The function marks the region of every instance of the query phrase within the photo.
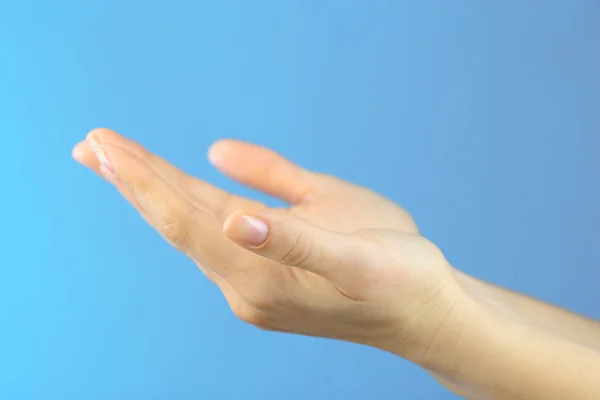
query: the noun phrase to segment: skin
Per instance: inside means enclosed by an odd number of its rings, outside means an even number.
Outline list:
[[[481,281],[454,269],[434,244],[422,237],[408,212],[374,192],[330,176],[307,171],[266,148],[229,139],[214,143],[208,154],[210,162],[221,172],[243,184],[288,202],[290,208],[272,209],[256,201],[236,196],[188,175],[137,144],[108,129],[96,129],[72,151],[75,159],[109,181],[167,241],[184,253],[221,289],[236,317],[261,329],[338,339],[372,346],[398,355],[424,367],[449,389],[471,399],[600,399],[600,328],[599,323]]]

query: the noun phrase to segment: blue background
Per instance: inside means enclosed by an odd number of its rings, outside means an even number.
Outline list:
[[[426,235],[440,245],[452,262],[469,273],[600,319],[600,208],[600,4],[595,1],[322,1],[239,1],[0,0],[0,165],[2,172],[0,266],[0,399],[398,399],[455,399],[416,366],[377,350],[338,342],[263,332],[235,320],[219,293],[189,261],[166,245],[109,186],[70,159],[70,147],[97,125],[114,128],[203,178],[239,193],[255,195],[217,174],[206,162],[205,149],[217,138],[236,137],[268,145],[304,165],[369,186],[410,209]]]

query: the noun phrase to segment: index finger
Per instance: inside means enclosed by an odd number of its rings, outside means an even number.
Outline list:
[[[220,215],[222,207],[226,204],[229,197],[229,193],[204,181],[191,176],[181,170],[165,160],[151,152],[141,145],[111,130],[103,128],[92,130],[88,135],[88,141],[93,141],[100,145],[114,145],[126,150],[141,160],[157,174],[166,181],[171,183],[174,190],[176,190],[199,208],[204,208],[216,215]]]
[[[128,150],[113,144],[104,144],[97,147],[96,154],[101,163],[102,174],[109,175],[108,180],[118,182],[129,191],[142,209],[148,221],[167,241],[199,263],[208,267],[234,286],[245,285],[254,280],[254,276],[258,273],[254,267],[261,263],[259,257],[245,251],[228,240],[222,232],[222,223],[217,216],[195,206],[143,160]]]

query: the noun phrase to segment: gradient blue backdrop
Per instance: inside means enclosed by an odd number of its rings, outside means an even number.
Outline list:
[[[376,350],[337,342],[262,332],[235,320],[217,291],[190,262],[163,242],[113,189],[70,160],[70,148],[92,128],[105,125],[128,135],[195,174],[230,190],[255,195],[213,172],[205,160],[205,150],[217,138],[236,137],[268,145],[306,166],[335,174],[378,190],[412,211],[426,235],[438,243],[456,266],[476,275],[600,319],[600,208],[600,4],[595,1],[322,1],[239,1],[0,0],[0,124],[2,173],[0,265],[0,399],[179,399],[453,399],[425,373],[401,359]]]

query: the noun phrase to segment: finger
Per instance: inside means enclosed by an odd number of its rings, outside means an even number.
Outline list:
[[[96,154],[100,162],[100,172],[111,182],[118,182],[130,191],[143,211],[148,221],[167,241],[199,263],[213,271],[233,286],[239,281],[245,284],[253,279],[252,268],[247,268],[239,260],[248,259],[239,248],[224,237],[221,228],[221,221],[212,214],[197,208],[151,168],[146,162],[127,150],[112,144],[97,146]]]
[[[357,288],[363,286],[373,254],[371,246],[366,242],[355,236],[329,231],[316,226],[294,215],[274,212],[265,212],[258,215],[242,212],[238,212],[230,216],[226,221],[223,228],[225,235],[232,241],[245,249],[281,264],[298,268],[317,274],[327,279],[345,294],[357,293]]]
[[[199,179],[193,177],[182,171],[162,158],[152,153],[139,144],[109,129],[100,128],[89,132],[88,139],[100,144],[112,144],[129,151],[140,159],[145,161],[157,174],[170,183],[177,190],[198,208],[204,208],[217,215],[221,214],[222,209],[228,200],[229,194],[223,190]]]
[[[291,204],[297,204],[307,200],[318,189],[319,179],[318,175],[300,167],[276,153],[266,148],[256,145],[235,140],[222,140],[214,144],[209,151],[209,161],[224,174],[241,183],[283,200]]]
[[[96,156],[86,141],[82,141],[76,145],[73,150],[73,158],[78,162],[87,167],[100,176],[104,178],[104,174],[100,170],[100,164]],[[131,191],[118,181],[112,180],[111,183],[113,183],[124,198],[129,201],[145,220],[149,223],[149,219],[146,215],[145,210],[141,206]],[[198,268],[204,273],[207,278],[218,285],[224,293],[226,287],[222,278],[213,271],[197,263]]]
[[[237,291],[225,280],[215,272],[209,268],[205,267],[199,263],[196,264],[206,277],[218,286],[231,308],[241,315],[246,315],[240,311],[250,307],[244,301]],[[100,169],[100,164],[95,154],[91,149],[87,142],[84,141],[77,144],[73,150],[73,158],[80,163],[89,168],[100,176],[104,176]],[[140,212],[147,222],[151,221],[145,216],[145,212],[131,191],[118,181],[113,180],[112,182],[126,199]]]
[[[105,177],[100,170],[100,164],[96,156],[86,141],[82,141],[73,148],[72,155],[75,160],[88,168],[100,176]],[[121,194],[145,217],[143,210],[131,192],[123,185],[119,182],[112,182]]]
[[[95,172],[98,172],[99,164],[97,159],[95,155],[91,150],[89,146],[86,141],[82,141],[75,145],[72,151],[72,155],[75,160],[81,164],[87,167]]]

